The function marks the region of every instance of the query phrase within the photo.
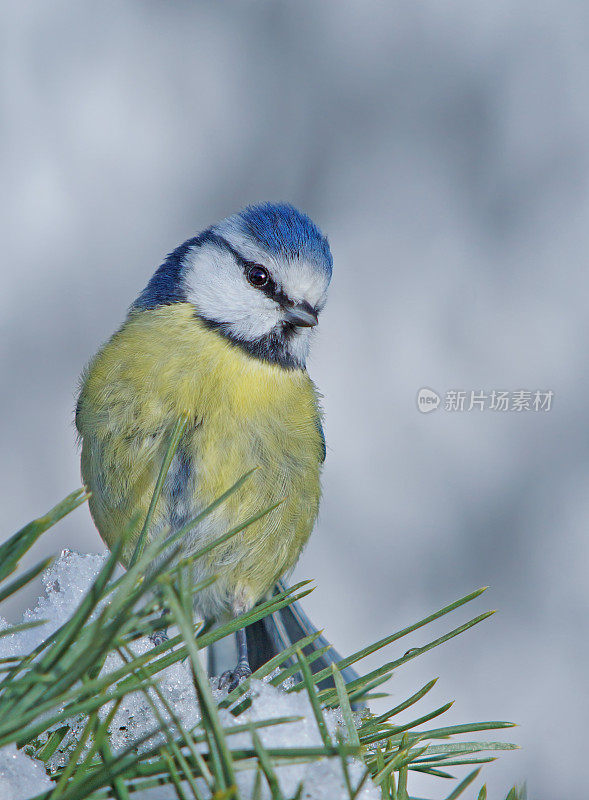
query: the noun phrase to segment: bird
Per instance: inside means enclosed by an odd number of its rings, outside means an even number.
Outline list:
[[[90,494],[89,509],[101,537],[111,548],[126,529],[131,531],[120,558],[128,566],[145,518],[174,425],[183,414],[188,420],[174,455],[147,533],[148,541],[165,540],[198,515],[248,471],[253,471],[241,487],[187,533],[180,543],[182,556],[190,556],[237,524],[275,505],[271,511],[193,563],[194,583],[215,575],[217,580],[195,595],[195,609],[203,619],[218,620],[240,615],[283,585],[279,582],[290,574],[309,538],[317,517],[321,495],[320,478],[326,451],[320,396],[305,367],[312,338],[326,301],[334,264],[328,240],[310,217],[287,202],[266,202],[247,206],[182,243],[165,258],[130,307],[124,323],[99,350],[82,374],[76,410],[76,426],[81,442],[81,474]],[[236,634],[238,662],[220,676],[219,687],[233,688],[252,673],[251,662],[261,664],[293,638],[316,630],[297,604],[282,611],[282,622],[269,620]],[[339,657],[334,649],[316,664],[317,669]]]

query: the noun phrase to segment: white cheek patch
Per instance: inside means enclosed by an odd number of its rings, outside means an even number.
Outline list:
[[[241,267],[230,254],[211,244],[205,244],[194,249],[187,258],[187,267],[184,274],[184,283],[187,299],[204,318],[219,323],[225,323],[235,337],[246,340],[254,340],[268,334],[282,318],[277,303],[249,284]]]

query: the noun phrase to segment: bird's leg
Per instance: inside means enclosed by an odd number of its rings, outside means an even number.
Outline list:
[[[220,689],[227,688],[229,693],[238,686],[241,680],[247,678],[252,674],[249,662],[247,644],[246,631],[244,627],[236,631],[235,635],[238,653],[238,659],[236,667],[234,669],[223,672],[219,679],[218,688]]]

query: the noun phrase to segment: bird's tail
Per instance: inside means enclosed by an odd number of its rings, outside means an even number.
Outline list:
[[[246,632],[250,668],[255,671],[272,658],[300,640],[318,631],[303,610],[299,602],[295,602],[248,626]],[[303,653],[307,656],[320,650],[325,650],[322,654],[309,664],[313,673],[318,672],[341,660],[341,656],[323,635],[319,635],[312,644],[303,647]],[[209,649],[209,675],[219,675],[225,667],[225,660],[221,649],[214,646]],[[346,683],[358,678],[356,671],[350,667],[345,667],[340,671]],[[288,588],[282,580],[274,586],[273,594],[279,594]],[[332,678],[326,678],[317,685],[322,689],[334,686]],[[288,667],[297,663],[293,658],[284,662],[283,666]]]

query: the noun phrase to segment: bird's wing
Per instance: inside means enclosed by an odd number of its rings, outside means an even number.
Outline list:
[[[322,455],[321,462],[324,462],[326,458],[326,441],[322,423],[320,418],[317,418],[316,424],[321,438],[322,446]]]
[[[82,389],[76,411],[76,424],[82,443],[81,465],[83,481],[91,492],[89,504],[93,518],[101,536],[110,547],[125,530],[129,535],[129,544],[125,549],[127,555],[138,535],[148,511],[157,478],[169,443],[175,420],[163,419],[155,413],[151,419],[145,412],[145,403],[141,403],[141,414],[135,412],[140,402],[122,387],[112,386],[110,393],[93,391],[94,386],[86,384]],[[157,511],[163,510],[164,503],[159,503]],[[152,522],[157,525],[158,517],[157,512]],[[174,480],[172,474],[167,483]]]

